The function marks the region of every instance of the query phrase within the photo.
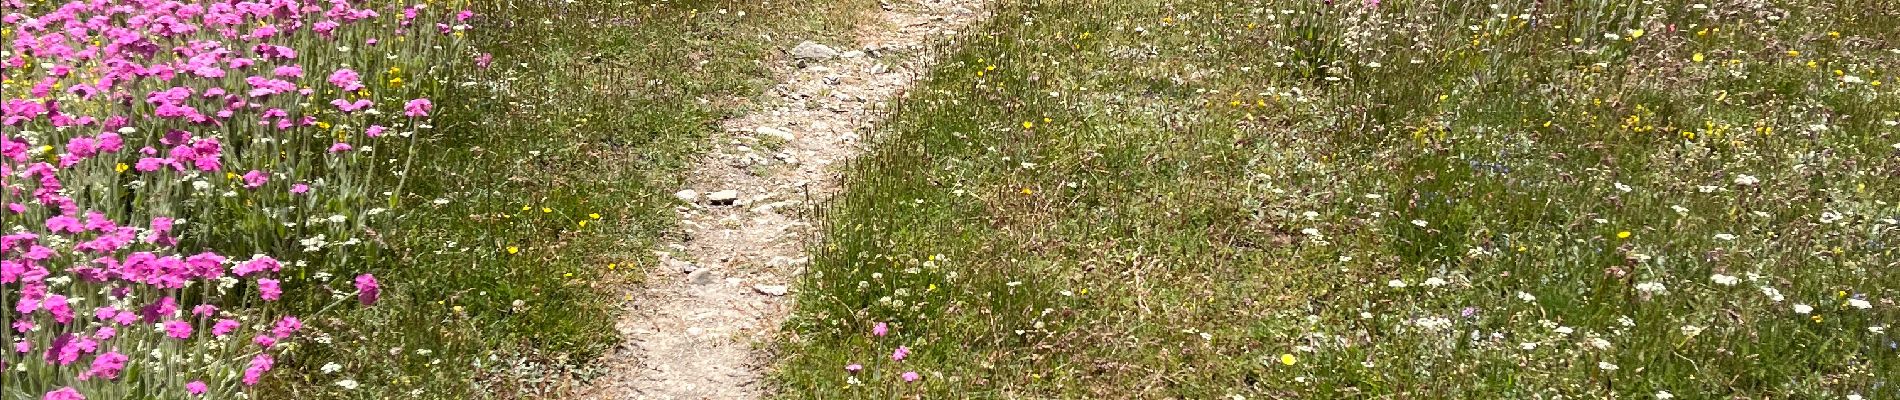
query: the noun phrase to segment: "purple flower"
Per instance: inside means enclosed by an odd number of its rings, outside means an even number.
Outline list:
[[[912,371],[908,371],[901,375],[902,379],[906,382],[914,382],[922,378],[918,373]]]
[[[879,337],[886,336],[889,331],[888,324],[883,322],[875,323],[872,329],[872,334]]]
[[[854,363],[846,366],[844,368],[847,372],[855,374],[863,370],[863,365]]]
[[[303,194],[308,192],[310,188],[307,184],[298,183],[291,186],[290,192],[294,194]]]
[[[343,142],[337,142],[330,147],[328,151],[334,153],[346,152],[352,149],[352,146],[347,143]]]
[[[899,346],[893,353],[891,357],[893,361],[901,361],[907,357],[910,353],[910,349],[906,346]]]

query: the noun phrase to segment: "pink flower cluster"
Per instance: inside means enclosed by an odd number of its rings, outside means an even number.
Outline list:
[[[199,395],[260,383],[277,363],[272,351],[306,329],[302,320],[265,304],[328,295],[330,282],[288,281],[297,265],[253,251],[293,247],[283,239],[243,246],[244,233],[226,236],[225,220],[194,220],[223,203],[260,207],[307,202],[294,196],[323,196],[326,166],[355,163],[350,142],[379,138],[387,129],[410,129],[435,109],[426,92],[393,84],[381,89],[380,64],[342,65],[344,59],[408,65],[442,61],[424,56],[401,58],[380,55],[432,48],[376,49],[374,58],[330,53],[379,47],[378,36],[409,42],[447,41],[473,14],[440,12],[434,29],[417,29],[421,8],[348,0],[181,1],[177,0],[75,0],[53,5],[0,0],[0,22],[9,29],[0,74],[7,82],[0,106],[0,230],[0,301],[6,302],[0,323],[0,377],[14,386],[49,399],[84,399],[87,393],[129,393],[105,388],[129,372],[161,366],[177,383],[140,396]],[[382,284],[370,274],[334,284],[355,290],[356,301],[367,307],[381,299]],[[167,362],[144,354],[180,350],[194,352],[192,365],[145,365]],[[314,296],[294,292],[306,286],[318,290]]]
[[[907,346],[900,345],[892,351],[890,358],[893,363],[899,363],[908,358],[911,353],[911,349]],[[871,335],[874,337],[883,337],[889,335],[891,331],[889,324],[884,322],[878,322],[873,325],[871,329]],[[905,382],[915,382],[922,379],[921,375],[914,371],[904,371],[898,377]],[[849,363],[844,368],[847,373],[854,375],[861,373],[865,370],[864,364],[856,363]]]

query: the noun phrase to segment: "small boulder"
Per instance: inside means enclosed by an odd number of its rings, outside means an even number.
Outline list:
[[[792,56],[797,59],[807,61],[820,61],[827,60],[838,57],[841,54],[836,50],[828,46],[810,41],[805,41],[794,47],[791,51]]]
[[[788,130],[772,127],[760,127],[753,130],[756,134],[780,139],[786,142],[791,142],[796,139],[796,135]]]
[[[674,196],[680,200],[689,203],[696,203],[699,198],[699,194],[697,191],[690,189],[686,189],[675,193]]]
[[[721,190],[723,191],[714,192],[707,195],[707,199],[710,204],[717,205],[734,205],[739,197],[739,193],[735,190]]]

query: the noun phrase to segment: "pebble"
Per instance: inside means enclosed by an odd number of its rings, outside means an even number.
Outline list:
[[[691,189],[686,189],[675,193],[674,196],[682,201],[690,203],[697,203],[700,194],[696,191]]]
[[[789,287],[784,285],[768,285],[761,284],[757,285],[754,285],[753,289],[759,293],[771,296],[783,296],[789,293]]]

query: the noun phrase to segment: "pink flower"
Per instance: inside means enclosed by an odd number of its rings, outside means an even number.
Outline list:
[[[275,272],[281,270],[281,263],[273,258],[265,256],[261,256],[238,265],[233,271],[237,276],[241,277],[260,272],[267,271]]]
[[[914,382],[922,378],[918,373],[912,371],[908,371],[901,375],[902,379],[906,382]]]
[[[408,101],[405,105],[405,115],[412,117],[424,117],[428,116],[433,107],[432,102],[428,99],[424,98],[421,98]]]
[[[197,396],[202,395],[208,391],[208,386],[202,381],[193,381],[186,384],[186,391],[192,395]]]
[[[275,360],[268,354],[259,354],[252,359],[243,374],[242,381],[245,385],[249,386],[256,385],[260,380],[264,374],[271,370]]]
[[[53,391],[47,392],[42,398],[42,400],[84,400],[87,398],[82,395],[75,389],[71,387],[66,387]]]
[[[221,319],[213,325],[212,332],[214,336],[224,336],[234,331],[240,327],[240,323],[233,319]]]
[[[339,110],[347,113],[369,108],[374,104],[371,101],[366,99],[360,99],[353,102],[338,98],[331,101],[330,104],[338,108]]]
[[[844,368],[847,372],[855,374],[863,370],[863,365],[854,363],[846,366]]]
[[[258,170],[251,170],[242,176],[245,188],[255,188],[260,187],[267,183],[269,179],[268,174]]]
[[[378,300],[380,296],[380,284],[372,274],[363,274],[355,277],[355,286],[358,291],[358,298],[360,303],[366,306],[375,304]]]
[[[334,153],[346,152],[352,149],[352,146],[347,143],[343,142],[337,142],[330,147],[328,151]]]
[[[188,339],[191,335],[193,331],[193,327],[189,323],[179,320],[168,321],[163,324],[164,329],[169,337],[176,339]]]
[[[346,68],[337,70],[328,77],[328,82],[345,91],[354,91],[366,88],[361,82],[361,76],[355,71]]]
[[[269,301],[276,301],[281,297],[282,293],[280,286],[280,281],[266,278],[262,278],[257,280],[257,285],[262,299]]]
[[[880,337],[885,336],[889,333],[888,324],[883,322],[875,323],[872,329],[872,335]]]
[[[891,357],[894,361],[901,361],[909,355],[910,351],[907,346],[899,346],[893,353]]]
[[[304,194],[308,192],[310,188],[307,184],[298,183],[293,185],[290,190],[291,193],[296,194]]]
[[[84,375],[89,377],[93,376],[100,377],[107,379],[117,379],[120,373],[125,367],[130,358],[116,351],[112,351],[100,355],[93,361],[89,370]]]
[[[298,318],[291,316],[284,316],[275,326],[272,332],[273,336],[279,340],[286,339],[296,332],[302,329],[303,326]]]
[[[383,126],[379,125],[372,125],[365,130],[365,135],[372,138],[379,137],[383,135],[387,128]]]

